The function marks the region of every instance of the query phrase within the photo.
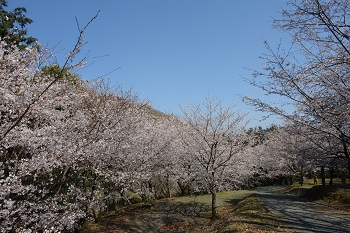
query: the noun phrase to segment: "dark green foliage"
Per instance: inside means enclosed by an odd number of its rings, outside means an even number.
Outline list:
[[[53,65],[46,66],[42,68],[42,75],[44,75],[47,79],[48,82],[50,82],[56,79],[58,79],[58,82],[65,82],[69,84],[74,86],[78,84],[81,79],[79,75],[73,73],[67,68],[62,68],[57,64],[51,64]]]
[[[25,14],[27,13],[26,8],[22,7],[18,7],[11,11],[7,11],[5,8],[8,6],[6,0],[0,0],[0,35],[1,39],[5,40],[9,44],[13,44],[17,45],[22,49],[30,45],[34,45],[38,39],[32,38],[34,37],[27,36],[27,31],[25,27],[33,22],[31,19],[26,17]]]
[[[275,125],[273,125],[264,129],[260,126],[254,128],[250,128],[245,132],[249,135],[253,136],[254,140],[253,146],[256,146],[265,143],[268,138],[268,134],[277,130],[279,128]]]
[[[140,195],[136,193],[135,193],[131,194],[131,195],[129,199],[129,201],[132,205],[133,204],[141,203],[142,201],[142,199]]]

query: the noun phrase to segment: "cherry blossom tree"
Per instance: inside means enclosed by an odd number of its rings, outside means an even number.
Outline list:
[[[135,95],[128,91],[124,91],[120,89],[112,90],[100,80],[92,82],[84,82],[77,76],[64,69],[59,69],[59,78],[52,68],[40,70],[41,58],[36,49],[17,50],[9,51],[9,46],[3,46],[4,53],[2,61],[3,69],[1,80],[1,93],[2,97],[1,108],[1,164],[0,185],[7,188],[1,188],[1,226],[3,231],[31,229],[35,231],[46,230],[60,231],[65,230],[72,230],[78,227],[91,211],[95,205],[102,205],[97,197],[102,193],[107,197],[116,191],[105,188],[111,183],[123,183],[125,169],[120,162],[125,160],[125,154],[143,113],[144,104],[138,101]],[[118,171],[118,167],[123,169]]]
[[[287,124],[282,128],[280,133],[285,135],[285,136],[290,139],[280,140],[285,146],[292,156],[290,158],[292,165],[290,166],[291,170],[298,171],[302,174],[307,166],[309,170],[313,169],[313,174],[317,170],[321,171],[322,184],[325,185],[325,178],[324,169],[328,167],[331,171],[334,164],[336,164],[346,169],[347,167],[347,160],[340,156],[338,156],[338,152],[342,150],[342,148],[337,139],[331,135],[322,133],[318,133],[306,126],[302,126],[295,124]]]
[[[177,146],[177,148],[179,151],[179,156],[177,164],[179,167],[179,171],[177,179],[177,183],[180,189],[181,196],[190,195],[194,192],[199,191],[199,185],[200,169],[197,162],[192,149],[194,149],[190,146],[191,140],[190,134],[191,128],[182,122],[177,126],[180,141]]]
[[[84,82],[69,72],[82,63],[74,64],[73,59],[83,45],[83,34],[86,28],[80,29],[80,35],[76,46],[68,56],[65,64],[55,72],[39,68],[46,63],[45,59],[51,55],[48,50],[43,50],[45,57],[35,48],[28,47],[22,50],[1,41],[1,64],[2,68],[1,81],[1,164],[0,182],[1,227],[2,231],[49,230],[55,231],[72,230],[78,227],[82,220],[86,217],[95,196],[96,180],[102,175],[106,176],[101,165],[105,161],[98,156],[105,147],[112,142],[118,142],[126,137],[134,118],[134,109],[143,104],[136,103],[135,99],[123,92],[109,92],[100,82],[88,83]]]
[[[150,171],[152,174],[152,178],[157,181],[161,195],[168,198],[172,196],[172,193],[175,189],[175,185],[177,178],[181,172],[179,167],[179,163],[181,158],[181,148],[179,148],[181,145],[179,138],[179,133],[178,128],[180,123],[178,119],[173,116],[164,115],[166,116],[158,117],[156,118],[155,127],[152,128],[156,132],[157,138],[153,144],[153,148],[156,149],[152,154],[152,156],[148,156],[150,163]]]
[[[223,107],[220,101],[215,98],[205,98],[207,99],[196,106],[187,108],[183,108],[183,122],[189,127],[186,144],[189,151],[195,159],[196,166],[199,170],[197,174],[201,174],[201,183],[207,187],[212,196],[212,218],[216,218],[216,198],[218,189],[224,182],[227,169],[231,164],[238,164],[242,162],[242,157],[238,156],[240,151],[247,145],[247,138],[243,129],[245,125],[245,119],[246,115],[240,115],[232,111],[232,107]]]
[[[158,197],[170,197],[175,190],[174,185],[180,173],[178,165],[181,157],[181,153],[179,149],[181,144],[178,136],[180,121],[174,116],[164,114],[154,110],[151,108],[146,108],[145,113],[136,130],[132,145],[130,147],[130,155],[134,158],[130,160],[135,164],[131,169],[127,169],[134,174],[133,180],[133,184],[128,187],[133,189],[133,191],[139,193],[144,200],[151,198],[152,200]]]
[[[269,142],[267,143],[270,154],[271,153],[278,156],[279,162],[284,161],[285,173],[297,177],[300,184],[303,185],[304,177],[308,174],[310,175],[315,172],[318,160],[324,160],[318,152],[319,150],[312,141],[308,140],[306,131],[297,131],[294,125],[287,125],[278,128],[278,130],[269,136]]]
[[[52,154],[47,154],[44,142],[46,135],[42,135],[39,131],[45,128],[50,128],[55,118],[59,118],[59,114],[56,114],[55,104],[61,99],[67,99],[72,89],[64,79],[54,81],[51,77],[41,75],[40,68],[42,57],[35,48],[28,47],[22,51],[13,46],[7,46],[5,42],[1,43],[1,63],[2,67],[1,82],[1,136],[0,140],[1,152],[1,171],[0,175],[1,197],[1,227],[3,231],[31,229],[45,229],[45,225],[55,229],[74,228],[76,223],[83,215],[75,202],[68,206],[58,204],[62,201],[62,196],[52,194],[51,190],[47,188],[53,184],[52,176],[45,176],[52,173],[59,162]],[[44,141],[39,142],[40,136]],[[51,225],[53,220],[58,220]]]
[[[330,142],[329,138],[339,146],[331,146],[339,149],[334,153],[347,161],[348,170],[350,175],[349,131],[349,69],[348,62],[350,54],[349,49],[349,5],[347,0],[333,0],[329,1],[315,0],[304,0],[300,1],[289,1],[290,8],[284,10],[282,19],[275,20],[274,27],[289,32],[293,37],[293,45],[287,50],[283,50],[281,46],[274,51],[266,41],[267,54],[263,56],[266,67],[264,71],[258,71],[254,73],[254,78],[249,80],[251,84],[260,88],[270,95],[278,95],[281,101],[270,104],[260,99],[245,98],[249,103],[264,111],[279,115],[288,119],[299,127],[308,127],[314,133],[314,137],[328,139],[324,143]],[[293,106],[287,108],[287,104]]]

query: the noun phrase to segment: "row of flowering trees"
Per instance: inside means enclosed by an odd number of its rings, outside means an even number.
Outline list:
[[[176,193],[183,195],[195,192],[210,193],[212,197],[212,217],[216,218],[216,195],[218,191],[245,186],[262,177],[273,180],[290,172],[299,173],[302,178],[305,170],[335,164],[346,166],[350,175],[349,86],[349,6],[348,0],[303,0],[290,2],[291,8],[283,12],[283,18],[275,21],[275,27],[293,33],[293,47],[286,51],[274,50],[266,44],[269,54],[265,55],[266,67],[264,72],[258,71],[249,82],[282,100],[281,105],[268,104],[258,99],[245,98],[248,102],[259,109],[279,115],[287,119],[287,124],[268,133],[245,130],[246,116],[237,114],[233,107],[224,107],[220,101],[214,98],[208,98],[196,105],[183,109],[182,116],[165,115],[154,110],[130,91],[111,87],[102,80],[84,81],[74,72],[85,61],[73,62],[84,43],[83,33],[94,18],[83,28],[79,28],[79,35],[77,43],[64,64],[51,63],[51,51],[27,43],[25,47],[20,41],[12,40],[4,34],[0,41],[0,226],[2,232],[72,231],[80,226],[87,217],[98,219],[101,212],[117,207],[120,201],[127,202],[135,195],[146,201],[159,197],[169,197]],[[291,111],[286,110],[285,103],[293,106]],[[2,12],[2,18],[6,19],[10,17]],[[11,20],[9,27],[14,26]]]
[[[132,92],[117,88],[113,89],[102,80],[84,81],[74,73],[74,69],[81,64],[73,64],[73,59],[83,44],[82,31],[76,46],[68,56],[65,64],[50,63],[50,52],[42,48],[40,53],[37,46],[21,49],[2,40],[0,44],[0,99],[0,224],[2,232],[71,231],[79,227],[87,217],[98,218],[101,213],[111,207],[115,208],[120,200],[128,202],[134,193],[145,201],[159,196],[168,197],[177,192],[183,195],[195,192],[206,192],[212,194],[212,217],[216,217],[216,192],[220,190],[236,188],[249,180],[255,172],[254,168],[262,164],[263,159],[258,159],[258,146],[252,147],[253,137],[245,132],[245,116],[236,114],[231,107],[224,108],[220,101],[214,98],[208,98],[192,108],[184,108],[182,117],[163,114],[152,109],[150,105],[139,100]],[[280,169],[285,165],[279,164]]]
[[[265,63],[265,70],[254,72],[254,78],[248,80],[251,84],[260,88],[270,95],[279,96],[272,105],[260,99],[245,98],[249,103],[255,106],[260,110],[279,115],[286,119],[289,125],[284,136],[292,138],[287,147],[291,148],[291,154],[299,157],[301,163],[312,163],[322,169],[326,166],[343,166],[347,171],[350,179],[350,122],[349,118],[350,112],[350,84],[349,69],[350,47],[350,27],[349,20],[350,4],[348,0],[294,0],[289,2],[289,7],[282,12],[282,18],[274,20],[274,26],[279,29],[288,33],[292,36],[292,45],[286,51],[280,47],[275,50],[266,42],[268,53],[263,56]]]

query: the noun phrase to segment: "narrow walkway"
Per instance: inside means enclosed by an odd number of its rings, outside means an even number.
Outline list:
[[[280,216],[283,223],[283,228],[288,232],[307,232],[330,233],[342,232],[343,233],[350,232],[350,213],[337,210],[336,209],[319,204],[302,199],[294,195],[288,194],[279,194],[271,192],[267,190],[261,190],[256,194],[265,208],[278,216]]]

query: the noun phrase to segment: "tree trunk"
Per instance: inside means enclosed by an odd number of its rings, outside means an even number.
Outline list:
[[[348,178],[350,182],[350,159],[348,158],[347,157],[348,167]]]
[[[217,207],[216,198],[217,200],[217,193],[215,189],[213,189],[211,193],[212,199],[212,213],[211,218],[214,219],[217,217],[216,209]]]
[[[187,182],[187,195],[190,195],[188,196],[192,195],[191,183],[189,182]]]
[[[156,194],[157,191],[155,187],[153,185],[151,181],[148,181],[148,189],[150,197],[155,200],[157,196],[157,192]]]
[[[325,178],[325,173],[324,168],[325,170],[324,166],[321,166],[321,173],[322,185],[325,186],[326,185]]]
[[[100,217],[100,212],[101,210],[99,205],[97,204],[91,206],[93,207],[91,208],[93,217],[94,218],[94,222],[97,223]],[[93,178],[94,178],[91,190],[90,198],[89,202],[91,203],[93,201],[95,193],[97,186],[97,176],[96,174],[92,174]],[[88,205],[87,208],[88,210]]]
[[[56,196],[58,196],[59,195],[62,189],[64,184],[65,184],[66,179],[70,171],[73,164],[72,161],[65,169],[62,176],[61,180],[59,184],[58,191],[57,189]]]
[[[184,184],[180,181],[177,182],[177,183],[179,187],[181,192],[181,196],[185,196],[186,194],[186,190],[187,188],[186,184]]]
[[[330,178],[329,185],[333,185],[333,178],[334,172],[334,168],[330,167]]]
[[[344,151],[345,157],[347,162],[348,176],[349,182],[350,180],[350,155],[348,149],[348,144],[347,146],[348,140],[343,133],[341,136],[343,149]]]
[[[171,187],[169,179],[169,175],[167,173],[166,180],[166,196],[167,198],[171,198],[171,188],[170,185]]]

